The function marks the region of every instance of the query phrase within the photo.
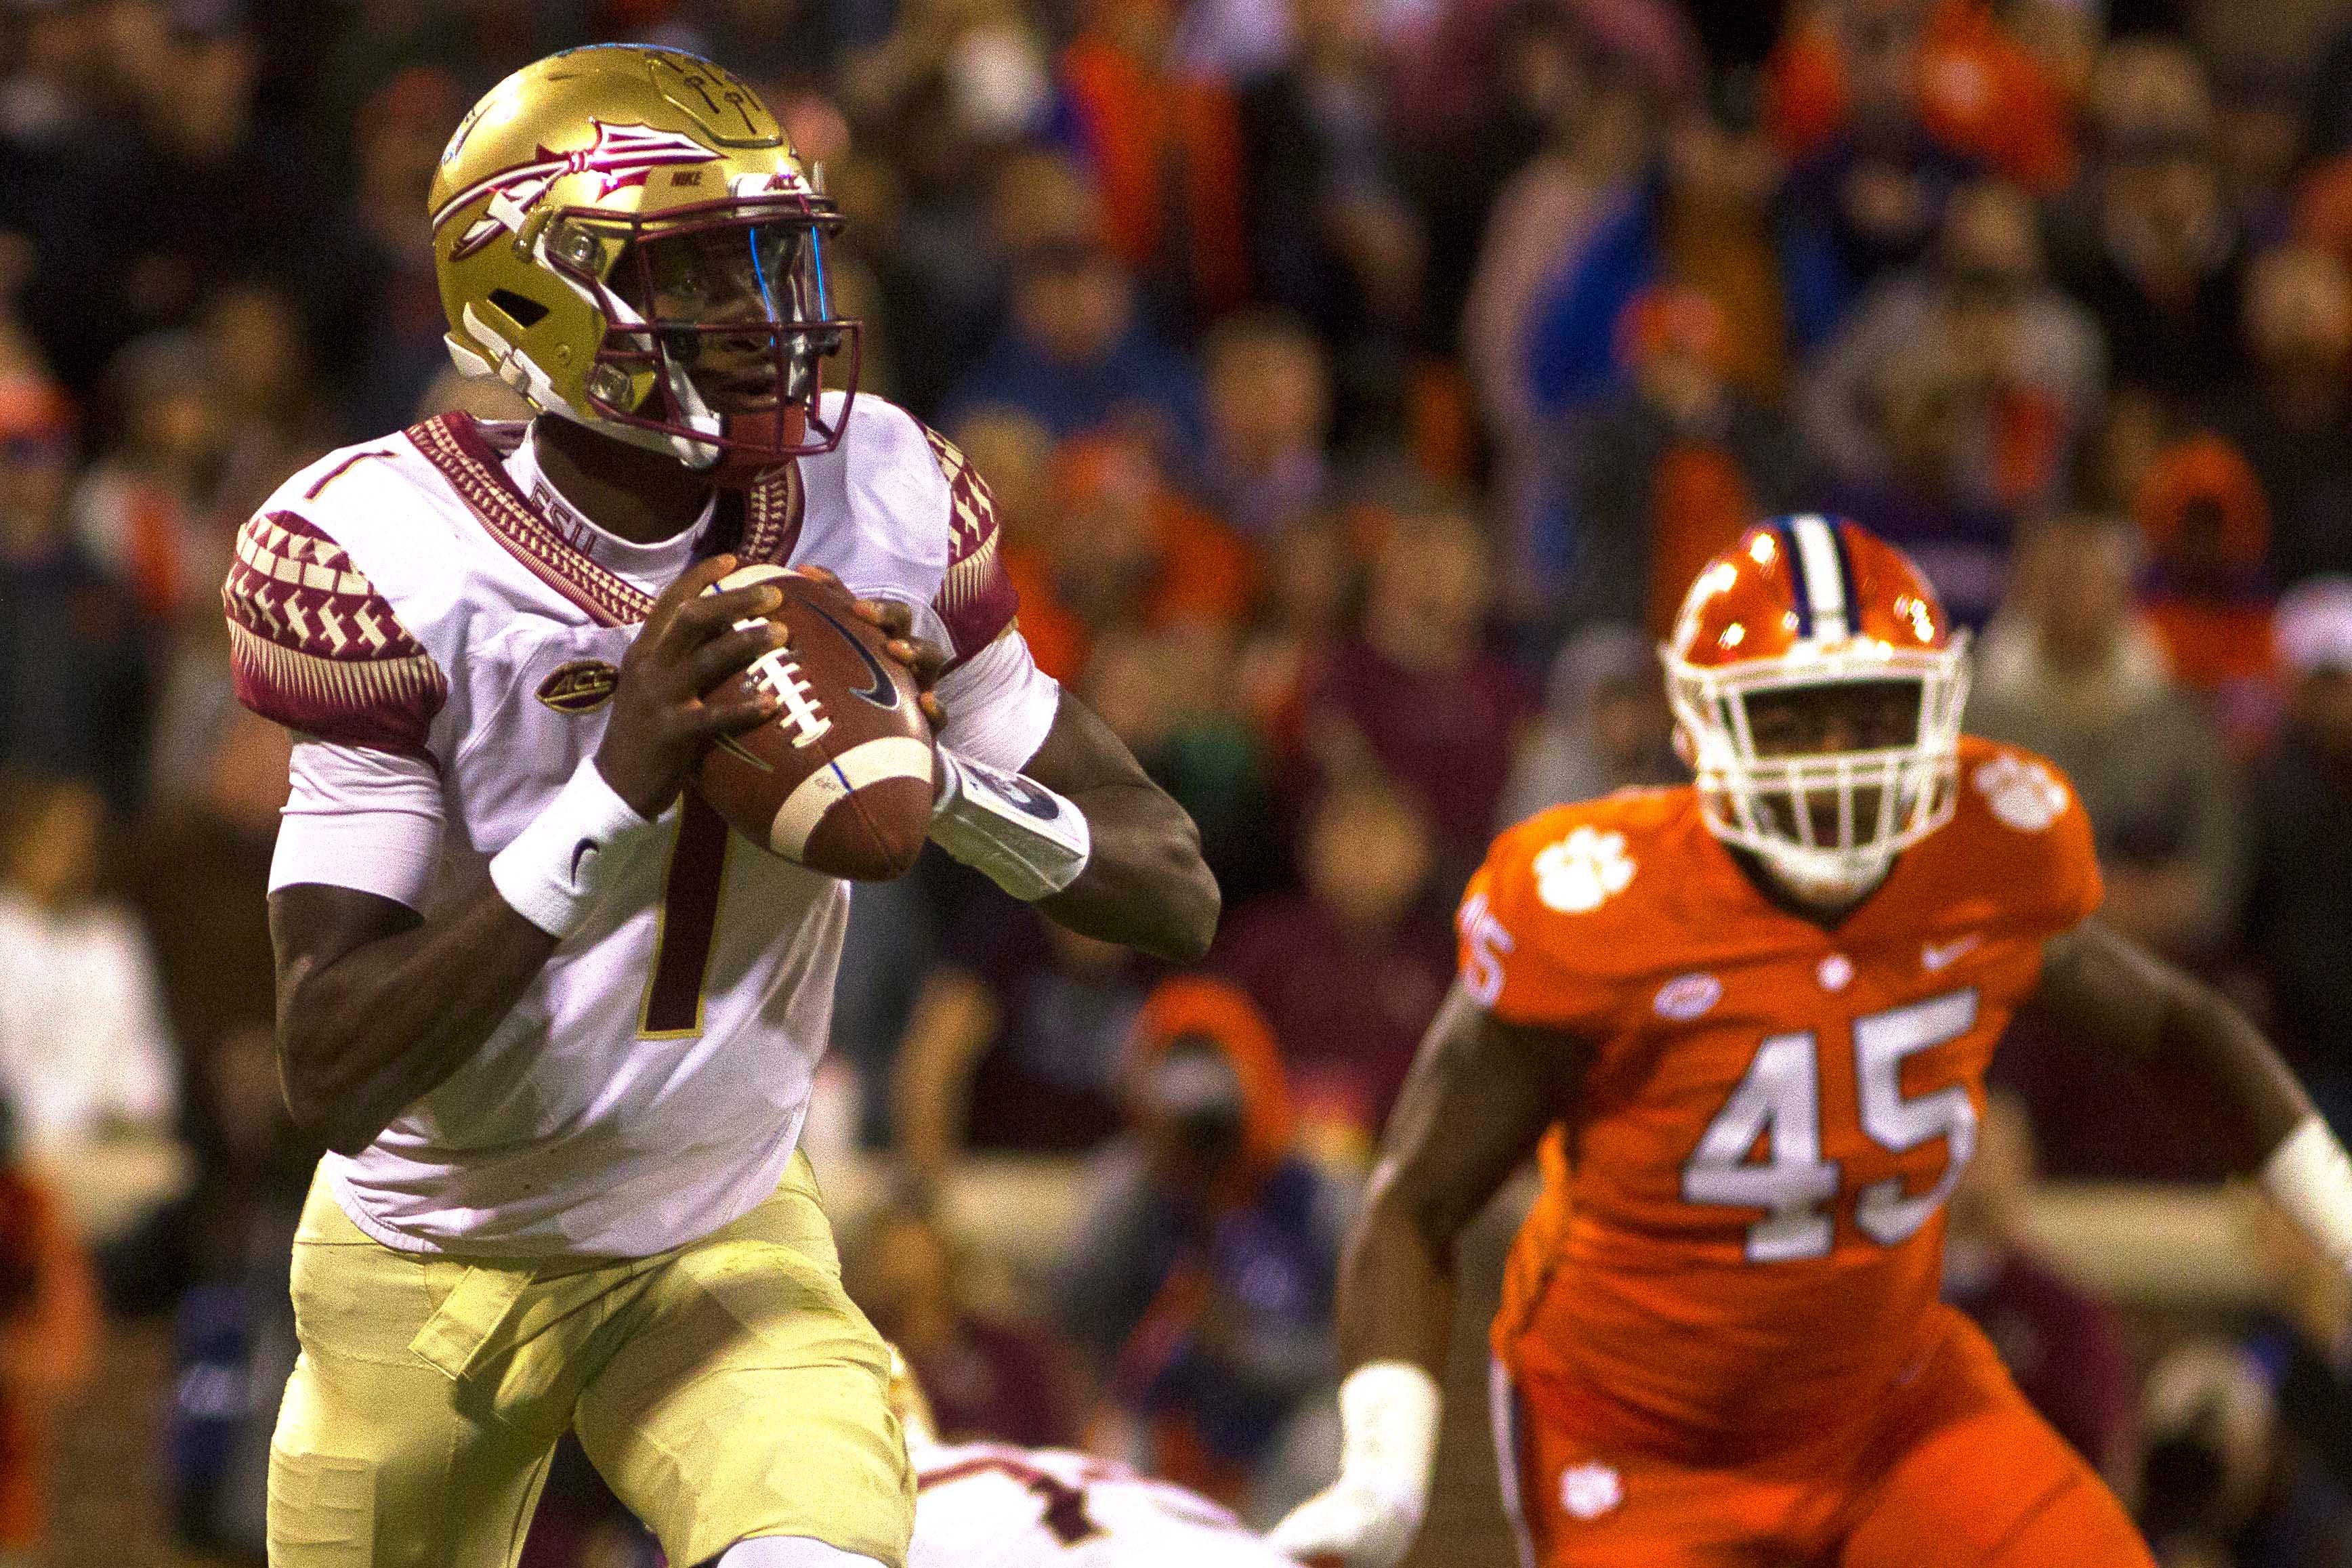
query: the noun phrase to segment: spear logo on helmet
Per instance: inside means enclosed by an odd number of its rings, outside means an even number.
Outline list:
[[[541,146],[534,160],[495,172],[451,197],[432,217],[436,232],[456,214],[487,193],[490,195],[488,209],[465,233],[450,257],[457,261],[476,253],[501,233],[519,229],[525,215],[557,179],[582,172],[600,174],[599,197],[628,185],[642,184],[651,171],[662,166],[710,162],[719,155],[684,132],[659,130],[641,124],[614,124],[592,119],[595,137],[590,147],[562,153]]]

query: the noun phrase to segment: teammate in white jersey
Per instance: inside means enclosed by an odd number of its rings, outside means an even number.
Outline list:
[[[710,739],[765,721],[770,700],[704,695],[781,642],[773,588],[703,593],[735,565],[771,561],[836,572],[924,685],[943,768],[932,838],[1071,928],[1182,960],[1206,949],[1218,903],[1190,822],[1096,719],[1035,668],[1017,631],[987,491],[951,444],[878,398],[854,396],[856,326],[831,314],[822,246],[838,223],[760,99],[726,71],[677,52],[614,45],[551,57],[494,88],[456,132],[434,185],[431,240],[458,365],[509,382],[539,411],[527,426],[446,416],[331,455],[289,481],[244,529],[226,596],[240,700],[298,731],[292,786],[271,878],[282,1082],[296,1121],[329,1145],[297,1242],[292,1285],[303,1353],[280,1408],[270,1475],[270,1558],[278,1564],[510,1564],[556,1439],[567,1427],[679,1568],[900,1563],[910,1525],[912,1482],[886,1400],[883,1347],[848,1300],[797,1136],[826,1030],[849,890],[740,841],[686,786]]]
[[[894,1346],[892,1397],[905,1433],[919,1493],[908,1568],[1297,1568],[1295,1562],[1264,1543],[1225,1509],[1198,1494],[1078,1452],[1023,1448],[987,1442],[945,1444],[938,1441],[926,1399]]]

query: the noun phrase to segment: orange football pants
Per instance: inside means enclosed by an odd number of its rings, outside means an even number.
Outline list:
[[[1989,1343],[1961,1313],[1937,1307],[1945,1321],[1917,1374],[1888,1390],[1865,1420],[1825,1442],[1810,1433],[1794,1438],[1790,1462],[1711,1469],[1635,1451],[1605,1450],[1565,1428],[1517,1395],[1497,1365],[1493,1394],[1507,1510],[1518,1526],[1527,1568],[2153,1568],[2153,1558],[2119,1503],[2101,1479],[2025,1402]]]

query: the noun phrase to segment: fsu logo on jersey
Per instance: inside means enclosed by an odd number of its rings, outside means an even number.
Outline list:
[[[575,716],[593,711],[610,700],[617,685],[618,673],[614,665],[600,660],[587,659],[569,662],[557,668],[538,686],[537,698],[554,711]]]

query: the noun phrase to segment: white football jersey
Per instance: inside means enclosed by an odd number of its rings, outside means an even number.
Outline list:
[[[923,1446],[911,1453],[919,1491],[908,1568],[1297,1568],[1292,1560],[1265,1544],[1223,1508],[1185,1490],[1075,1452],[984,1444]]]
[[[617,667],[656,591],[701,553],[831,567],[856,594],[909,603],[918,632],[949,649],[947,740],[1003,767],[1024,764],[1050,728],[1057,694],[1020,643],[987,492],[951,445],[880,398],[857,397],[840,448],[789,465],[667,543],[635,546],[604,534],[565,504],[541,474],[526,428],[449,414],[323,459],[289,480],[243,529],[226,594],[239,699],[300,737],[271,886],[318,881],[394,897],[429,916],[487,884],[487,862],[544,808],[602,739]],[[331,1190],[358,1227],[394,1248],[499,1254],[643,1256],[692,1240],[740,1217],[774,1189],[793,1152],[828,1025],[849,889],[741,839],[691,793],[666,817],[661,842],[630,864],[476,1055],[355,1156],[325,1156]]]

